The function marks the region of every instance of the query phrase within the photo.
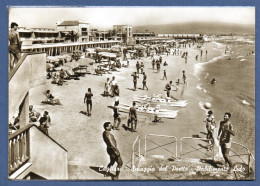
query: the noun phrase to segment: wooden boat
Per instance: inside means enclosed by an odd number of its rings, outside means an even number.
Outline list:
[[[158,95],[153,95],[153,97],[149,97],[146,95],[144,96],[140,96],[134,95],[133,98],[135,101],[145,103],[150,103],[148,102],[155,103],[161,105],[173,106],[178,107],[184,107],[188,104],[187,100],[174,100],[174,99],[169,97],[167,98],[162,98],[160,94]]]
[[[136,108],[137,114],[148,115],[156,115],[161,118],[165,118],[174,119],[177,115],[179,111],[177,110],[175,110],[161,109],[159,105],[158,105],[155,107],[150,107],[150,105],[148,104],[145,104],[141,105],[136,105]],[[120,112],[126,112],[128,113],[131,106],[127,104],[119,104],[118,108]]]

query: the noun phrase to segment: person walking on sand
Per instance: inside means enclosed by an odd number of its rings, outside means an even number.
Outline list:
[[[121,120],[118,108],[119,102],[120,101],[115,101],[114,108],[113,107],[114,114],[113,115],[114,119],[114,123],[113,128],[116,128],[114,129],[119,130],[119,125],[120,127]]]
[[[148,91],[148,88],[146,84],[147,76],[144,71],[143,74],[143,82],[142,80],[143,86],[143,91],[145,87],[146,87]]]
[[[152,62],[152,67],[154,71],[155,62],[155,59],[153,59]]]
[[[142,61],[140,66],[141,72],[142,75],[143,73],[144,67],[144,63]]]
[[[203,50],[201,50],[201,57],[203,53]]]
[[[157,73],[161,72],[160,71],[160,64],[159,60],[156,61],[157,69]]]
[[[130,108],[129,113],[129,117],[131,125],[131,127],[132,131],[136,132],[137,122],[138,121],[137,118],[136,108],[135,105],[136,107],[136,102],[133,102],[133,106]]]
[[[114,97],[115,91],[114,93],[115,86],[117,83],[116,79],[115,81],[115,76],[113,76],[111,82],[110,81],[111,91],[111,97]]]
[[[137,86],[137,78],[139,78],[139,75],[138,77],[137,72],[135,72],[130,76],[133,76],[133,78],[134,90],[136,90]]]
[[[163,81],[165,77],[166,81],[167,79],[166,70],[164,70]]]
[[[166,84],[165,89],[166,89],[166,93],[167,97],[170,97],[170,93],[172,84],[172,81],[170,81],[170,82]]]
[[[105,130],[103,133],[103,139],[107,146],[107,152],[110,158],[110,161],[108,165],[107,166],[106,175],[105,173],[106,178],[108,176],[110,172],[110,168],[114,165],[115,162],[117,162],[116,175],[111,179],[118,180],[119,174],[120,174],[120,170],[123,164],[123,162],[121,158],[119,150],[118,150],[116,141],[114,137],[110,132],[112,128],[111,123],[109,122],[105,122],[103,126]]]
[[[107,81],[105,82],[104,91],[104,96],[106,96],[106,98],[109,94],[109,82],[110,78],[107,78]]]
[[[183,77],[182,78],[185,85],[186,83],[186,75],[184,70],[181,72],[183,73]]]
[[[140,65],[138,61],[137,60],[136,66],[137,74],[139,74]]]
[[[210,109],[210,111],[208,111],[208,114],[207,117],[202,121],[206,122],[207,135],[206,138],[210,140],[209,142],[210,146],[212,144],[213,146],[214,142],[214,138],[213,134],[214,136],[215,123],[215,119],[213,115],[213,113]],[[212,148],[208,146],[208,150],[212,150]]]
[[[93,95],[91,91],[91,88],[88,88],[88,91],[85,95],[84,99],[84,103],[86,103],[87,107],[87,115],[90,116],[91,115],[92,107],[92,97]]]
[[[232,164],[231,160],[229,156],[229,152],[231,147],[231,142],[232,138],[231,135],[235,136],[235,134],[233,130],[233,126],[230,121],[231,115],[230,113],[226,112],[224,115],[224,121],[221,121],[220,124],[219,128],[218,135],[217,139],[219,140],[219,145],[220,143],[222,153],[226,163],[229,165],[229,169],[228,172],[231,173],[232,169]]]

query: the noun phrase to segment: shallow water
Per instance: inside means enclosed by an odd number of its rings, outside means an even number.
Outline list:
[[[218,124],[222,120],[225,112],[229,112],[232,114],[231,121],[233,124],[236,135],[232,140],[241,143],[247,146],[251,151],[255,151],[255,56],[250,52],[255,51],[254,41],[244,38],[240,38],[229,41],[221,40],[212,44],[216,47],[206,47],[212,54],[213,60],[205,60],[202,64],[195,66],[196,76],[200,79],[197,87],[200,91],[199,99],[203,101],[210,101],[212,104],[212,109]],[[209,83],[214,77],[217,83],[213,85]],[[227,47],[229,50],[225,56],[224,52]],[[218,48],[218,50],[213,50],[213,48]]]

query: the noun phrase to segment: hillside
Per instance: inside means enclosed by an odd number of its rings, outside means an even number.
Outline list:
[[[226,23],[196,22],[190,22],[186,23],[177,23],[173,24],[155,25],[134,26],[133,29],[134,32],[152,32],[164,34],[180,34],[178,33],[187,34],[193,34],[197,33],[206,34],[226,34],[231,33],[240,34],[244,33],[253,34],[255,33],[255,25],[251,25],[233,24]]]

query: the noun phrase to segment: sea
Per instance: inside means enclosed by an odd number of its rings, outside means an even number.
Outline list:
[[[196,96],[199,100],[200,108],[207,111],[203,106],[205,102],[211,103],[211,108],[219,126],[219,121],[223,120],[224,114],[226,112],[231,112],[231,122],[234,128],[235,134],[233,141],[242,144],[248,148],[251,152],[255,153],[255,37],[251,35],[242,35],[244,36],[217,37],[213,40],[204,44],[201,49],[203,51],[203,55],[199,57],[198,61],[194,66],[194,77],[198,79],[196,87],[199,90]],[[212,78],[215,78],[216,82],[215,84],[211,84]],[[207,51],[207,55],[205,55],[206,49]]]

